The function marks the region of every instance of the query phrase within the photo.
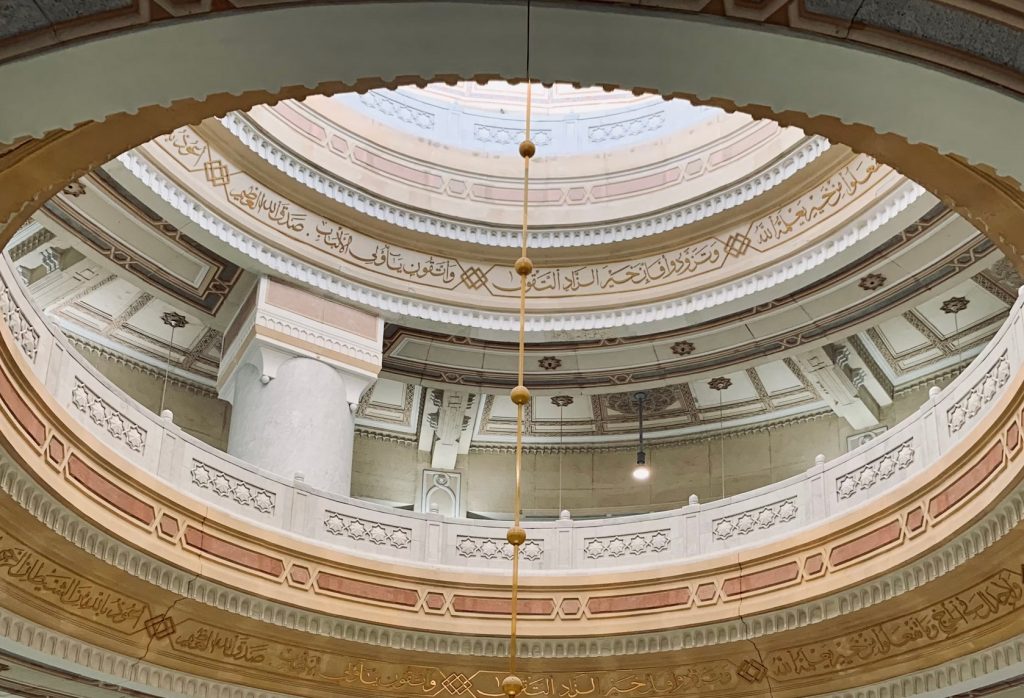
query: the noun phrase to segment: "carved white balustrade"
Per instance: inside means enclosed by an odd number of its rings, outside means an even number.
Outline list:
[[[232,514],[358,554],[402,557],[403,563],[507,571],[510,555],[505,539],[508,522],[470,520],[399,510],[350,498],[332,496],[263,471],[203,443],[145,409],[97,373],[31,305],[8,262],[0,265],[0,308],[26,361],[72,418],[84,429],[117,453],[185,493]],[[1021,369],[1024,334],[1021,299],[1017,301],[1002,328],[974,362],[951,385],[929,397],[913,415],[856,449],[832,461],[813,465],[801,475],[729,498],[705,504],[692,504],[670,511],[595,520],[530,522],[522,559],[523,570],[582,570],[657,564],[744,547],[757,546],[847,512],[927,468],[966,437],[1003,394],[1013,375]]]

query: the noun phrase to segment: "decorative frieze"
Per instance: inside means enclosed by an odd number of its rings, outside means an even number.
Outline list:
[[[839,499],[846,499],[861,491],[869,490],[879,482],[889,479],[899,470],[905,470],[915,461],[915,450],[912,446],[912,440],[908,440],[876,459],[836,479],[836,494]]]
[[[39,332],[33,327],[15,301],[8,287],[4,284],[0,289],[0,312],[15,341],[29,359],[35,361],[39,344]]]
[[[525,139],[525,131],[520,128],[510,128],[478,123],[474,125],[473,133],[475,141],[486,143],[495,143],[500,145],[515,144]],[[550,130],[532,130],[531,139],[539,146],[546,146],[552,143],[552,134]]]
[[[412,530],[408,528],[385,524],[351,516],[327,510],[324,524],[325,530],[330,534],[347,538],[351,540],[368,542],[374,545],[401,550],[410,549],[412,540]]]
[[[714,520],[712,527],[712,533],[714,540],[721,541],[736,537],[745,536],[756,530],[764,530],[795,519],[800,511],[795,496],[768,505]]]
[[[360,96],[361,102],[372,109],[423,130],[433,130],[435,125],[435,116],[431,112],[413,107],[401,101],[390,98],[377,91],[368,91]]]
[[[629,556],[639,556],[652,553],[658,553],[668,550],[671,544],[670,530],[666,529],[654,531],[622,535],[587,538],[584,542],[584,555],[590,559],[615,558]]]
[[[1005,349],[994,364],[970,390],[947,410],[947,421],[949,434],[953,435],[963,428],[965,424],[979,413],[981,409],[993,399],[1001,388],[1007,383],[1011,375],[1011,369]]]
[[[576,247],[646,237],[653,230],[660,232],[677,227],[681,221],[692,223],[740,205],[784,182],[825,153],[831,146],[825,138],[809,137],[770,166],[759,170],[725,188],[658,212],[609,223],[575,226],[565,230],[557,229],[531,231],[531,247]],[[234,113],[223,118],[222,123],[240,142],[273,166],[318,192],[362,213],[418,232],[471,243],[514,247],[519,245],[519,232],[461,221],[457,223],[419,211],[414,211],[354,187],[342,180],[310,167],[308,162],[281,148],[247,117]],[[550,142],[551,134],[539,135],[533,130],[532,135],[538,145],[543,146]],[[521,137],[506,141],[513,145],[521,140],[522,129],[507,129],[516,131]],[[494,137],[489,131],[485,137]]]
[[[244,250],[270,270],[302,284],[311,284],[338,298],[403,316],[430,318],[438,322],[498,330],[515,330],[512,315],[408,297],[409,282],[428,287],[430,298],[440,300],[437,291],[458,286],[480,293],[486,285],[496,296],[519,291],[512,268],[461,268],[454,259],[381,243],[370,236],[355,234],[349,246],[332,251],[341,259],[400,278],[404,295],[349,282],[291,258],[276,245],[270,246],[247,235],[207,209],[196,205],[193,197],[133,150],[118,157],[123,165],[175,209],[225,244]],[[759,289],[766,290],[820,264],[876,230],[924,194],[923,188],[908,182],[889,195],[869,224],[842,232],[762,270]],[[526,331],[597,329],[650,321],[653,306],[644,305],[610,311],[565,313],[556,320],[529,318]],[[676,251],[669,260],[665,253],[649,256],[641,266],[651,272],[615,273],[616,280],[597,284],[611,293],[619,286],[643,286],[657,277],[657,283],[668,283],[690,275],[695,271],[672,260],[683,258]],[[707,308],[752,292],[743,281],[733,281],[715,288],[676,297],[657,306],[658,316],[667,320],[701,307]],[[531,277],[535,292],[543,285],[546,293],[563,293],[562,284],[576,288],[586,276],[606,276],[614,271],[598,264],[587,268],[546,268],[543,275]],[[835,177],[849,182],[844,201],[864,194],[864,190],[890,173],[867,157],[843,168]],[[289,208],[293,215],[303,212],[302,230],[335,229],[336,225],[312,212]],[[804,210],[825,191],[832,190],[835,180],[831,178],[786,209]],[[249,190],[268,201],[286,202],[255,183],[233,192],[248,202]],[[717,265],[737,263],[739,256],[707,252],[702,246],[699,257]],[[266,223],[289,238],[298,234],[286,225],[268,219]],[[765,225],[764,240],[774,239],[772,213],[756,225]],[[237,209],[249,209],[225,191],[225,203]],[[162,138],[150,145],[173,155]],[[804,234],[804,225],[785,232],[788,237]],[[674,270],[671,281],[662,275],[665,265]],[[676,228],[684,214],[670,215]],[[612,237],[617,240],[623,228],[617,223]],[[643,223],[645,232],[661,226]],[[754,243],[747,247],[750,255],[756,252]],[[715,202],[725,195],[715,194]],[[719,241],[720,252],[726,242]]]
[[[72,404],[95,424],[105,430],[115,439],[124,443],[128,448],[141,454],[145,451],[146,431],[121,413],[100,397],[76,377],[75,386],[72,392]]]
[[[192,483],[201,488],[210,490],[221,497],[230,499],[243,506],[251,507],[260,512],[272,515],[275,511],[276,503],[276,495],[272,492],[255,486],[204,463],[197,460],[193,460],[191,471],[191,477]]]
[[[464,558],[493,560],[498,559],[512,560],[513,551],[512,546],[505,538],[476,537],[459,535],[455,547],[459,556]],[[520,547],[520,558],[529,561],[539,561],[543,556],[543,543],[537,540],[529,539]]]
[[[593,126],[588,129],[588,138],[590,142],[597,143],[620,140],[624,138],[631,137],[658,130],[665,124],[666,118],[663,110],[652,114],[648,114],[631,119],[610,123],[605,123]]]

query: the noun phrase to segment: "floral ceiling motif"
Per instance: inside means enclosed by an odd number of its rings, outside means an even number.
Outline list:
[[[695,345],[691,342],[686,340],[682,340],[671,345],[670,349],[673,354],[680,356],[686,356],[693,353],[695,349]]]
[[[886,277],[881,274],[875,273],[871,273],[866,275],[859,280],[858,286],[865,291],[873,291],[883,287],[887,280]]]
[[[538,365],[540,368],[548,371],[555,370],[561,367],[562,363],[561,359],[555,356],[543,356],[538,361]]]
[[[714,378],[708,381],[708,387],[717,391],[722,391],[728,389],[732,384],[732,379],[723,376]]]
[[[943,312],[949,314],[956,314],[966,309],[970,302],[966,297],[960,296],[954,296],[944,301],[940,307]]]
[[[653,415],[663,411],[680,401],[676,391],[671,387],[658,387],[645,390],[644,405],[645,414]],[[633,415],[638,413],[637,391],[631,391],[607,396],[607,404],[610,409],[622,414]]]

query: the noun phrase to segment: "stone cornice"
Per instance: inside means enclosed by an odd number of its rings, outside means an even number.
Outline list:
[[[427,211],[415,210],[361,189],[299,157],[244,114],[234,113],[221,119],[221,124],[244,145],[274,168],[329,199],[363,214],[412,231],[466,243],[511,248],[521,245],[521,234],[519,230],[442,217]],[[809,137],[761,170],[712,193],[657,213],[636,216],[613,223],[576,225],[570,228],[533,229],[530,238],[530,248],[582,247],[626,241],[661,234],[696,222],[748,202],[777,186],[815,160],[831,146],[826,139]]]

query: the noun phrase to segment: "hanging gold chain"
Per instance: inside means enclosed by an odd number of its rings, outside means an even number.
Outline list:
[[[524,411],[530,399],[530,393],[524,384],[526,304],[527,284],[528,275],[533,271],[533,264],[528,255],[529,170],[536,148],[530,138],[532,102],[532,84],[527,78],[526,110],[524,139],[519,146],[519,152],[523,159],[523,190],[521,255],[516,261],[514,267],[520,278],[519,311],[518,381],[510,396],[517,408],[516,427],[515,472],[513,524],[507,531],[507,540],[513,547],[510,621],[509,674],[502,682],[502,690],[507,696],[514,697],[523,690],[523,681],[516,675],[519,574],[520,547],[526,540],[526,533],[521,524],[521,487]]]

